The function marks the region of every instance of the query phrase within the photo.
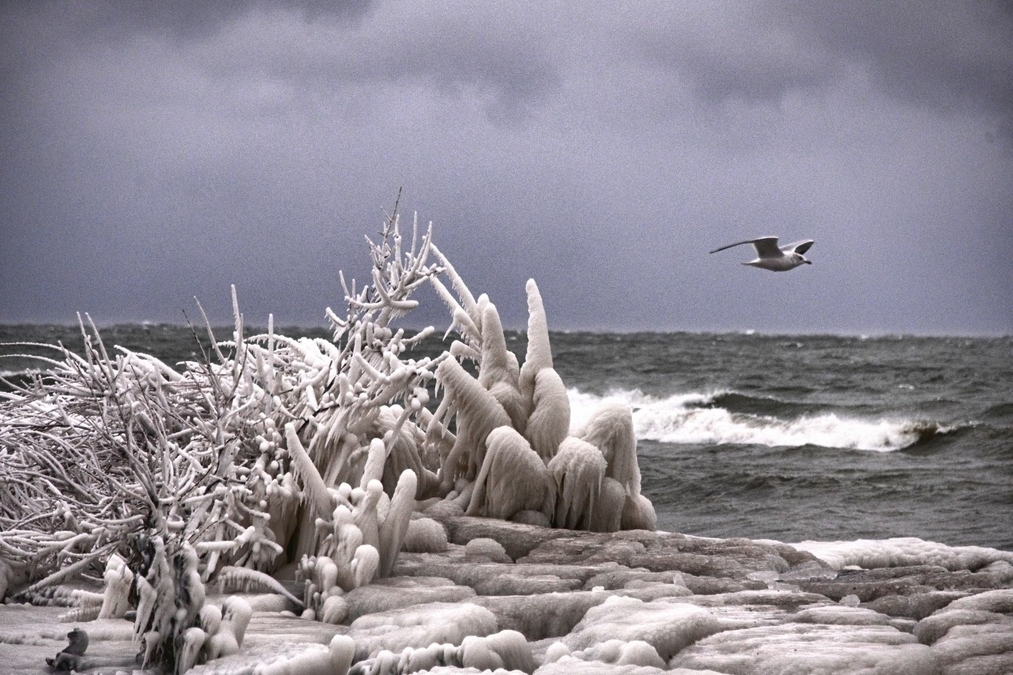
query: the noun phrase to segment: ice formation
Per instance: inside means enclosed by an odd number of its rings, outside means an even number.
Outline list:
[[[626,404],[606,402],[573,431],[567,388],[553,365],[548,317],[536,282],[527,282],[528,339],[523,361],[510,351],[496,307],[485,294],[475,297],[426,232],[403,240],[395,213],[370,249],[370,284],[342,283],[347,307],[342,317],[328,308],[334,340],[291,339],[273,331],[248,337],[235,290],[232,340],[218,342],[208,326],[204,361],[173,364],[127,350],[108,351],[90,319],[82,320],[83,354],[58,346],[31,381],[0,397],[0,598],[61,606],[49,620],[87,623],[93,642],[101,645],[124,636],[130,664],[174,673],[419,672],[603,673],[710,672],[1004,672],[1011,660],[1013,554],[982,548],[953,548],[916,540],[787,544],[697,538],[656,532],[654,508],[642,492],[632,412]],[[412,347],[435,331],[408,334],[395,323],[415,306],[412,293],[429,283],[450,309],[453,338],[440,356],[413,358]],[[0,607],[0,644],[64,639],[66,623],[42,638],[6,629]],[[102,592],[66,586],[101,577]],[[284,634],[284,650],[270,640]]]
[[[5,592],[26,598],[106,560],[106,587],[98,617],[123,616],[131,592],[136,598],[135,641],[147,664],[206,658],[232,649],[220,629],[197,648],[206,582],[270,588],[269,575],[288,564],[297,564],[304,587],[301,599],[281,589],[309,617],[343,620],[342,595],[392,573],[418,503],[445,496],[477,515],[552,523],[558,513],[575,513],[557,524],[589,528],[608,464],[603,453],[616,457],[614,472],[625,477],[631,473],[608,440],[602,447],[584,445],[585,461],[548,466],[567,441],[569,410],[565,386],[553,368],[547,318],[536,283],[528,282],[529,341],[523,365],[508,349],[496,308],[485,295],[476,300],[448,260],[416,226],[406,247],[394,216],[386,224],[380,244],[370,243],[372,282],[358,290],[342,281],[348,308],[344,318],[328,309],[335,341],[293,339],[273,332],[246,338],[235,289],[233,340],[208,343],[205,362],[168,365],[149,355],[122,350],[111,356],[90,319],[82,322],[83,357],[61,346],[32,383],[6,395],[2,411],[4,467],[13,477],[3,499],[0,574]],[[431,282],[447,303],[460,336],[440,358],[406,359],[409,348],[432,330],[409,337],[392,323],[415,306],[412,291]],[[640,484],[622,479],[622,489],[635,500]],[[83,598],[77,617],[95,614]],[[613,518],[597,529],[619,529],[621,522]],[[430,406],[432,384],[443,398]],[[473,360],[477,378],[462,365]],[[556,488],[566,478],[565,496]]]
[[[837,569],[853,566],[866,568],[879,567],[893,567],[917,565],[935,565],[951,570],[976,570],[998,561],[1013,563],[1013,552],[1002,553],[990,548],[970,546],[954,547],[915,538],[895,538],[882,540],[866,540],[831,542],[802,542],[794,546],[801,550],[807,550]]]
[[[296,655],[260,665],[253,671],[254,675],[344,675],[349,671],[354,655],[355,645],[351,638],[341,635],[336,635],[327,646],[313,645]]]

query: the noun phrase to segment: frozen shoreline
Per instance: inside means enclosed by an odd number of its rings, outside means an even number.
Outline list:
[[[217,341],[210,332],[204,359],[171,366],[149,354],[107,350],[95,325],[81,326],[84,356],[51,344],[46,373],[5,396],[0,441],[6,484],[0,533],[0,594],[41,604],[72,603],[75,609],[7,605],[0,609],[0,672],[42,672],[48,659],[83,673],[132,672],[141,664],[177,673],[364,674],[441,672],[636,673],[1010,673],[1013,667],[1013,552],[973,547],[953,548],[913,539],[799,544],[743,539],[712,539],[656,531],[657,513],[643,490],[632,406],[606,399],[575,429],[566,384],[555,368],[544,306],[535,280],[526,283],[529,318],[524,359],[509,350],[497,309],[486,295],[475,297],[431,241],[431,227],[406,250],[394,216],[384,227],[381,245],[369,241],[375,286],[347,292],[344,318],[328,310],[334,340],[288,338],[273,332],[247,337],[235,290],[233,340]],[[414,358],[410,348],[434,329],[409,336],[389,323],[416,305],[409,295],[428,281],[448,306],[460,336],[442,354]],[[87,572],[106,586],[70,594],[68,585]],[[809,509],[829,521],[850,517],[821,501]],[[708,495],[698,505],[714,509],[722,502]]]
[[[474,672],[460,667],[465,636],[522,634],[525,647],[499,655],[501,667],[531,660],[519,671],[549,673],[768,672],[861,672],[873,667],[876,673],[1002,673],[1013,668],[1013,552],[977,547],[950,547],[914,539],[793,545],[743,539],[722,540],[638,530],[604,534],[545,528],[483,518],[442,515],[448,542],[444,551],[401,552],[393,575],[346,594],[348,614],[339,626],[293,617],[280,596],[242,594],[255,610],[240,652],[193,668],[189,673],[253,673],[256,667],[314,650],[321,654],[333,635],[349,635],[355,642],[355,660],[365,672],[425,672],[408,664],[423,664],[430,644],[451,644],[458,665],[430,668],[427,672]],[[120,618],[61,624],[56,618],[68,608],[0,606],[0,657],[13,673],[45,672],[44,660],[66,646],[66,633],[78,626],[92,637],[86,656],[99,667],[80,671],[94,673],[132,672],[131,622]]]

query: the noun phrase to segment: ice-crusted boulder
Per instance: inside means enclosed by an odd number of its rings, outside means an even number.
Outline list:
[[[488,610],[478,605],[466,601],[461,603],[433,602],[367,614],[350,623],[348,635],[354,639],[356,644],[356,661],[375,656],[381,651],[400,652],[407,648],[421,648],[435,643],[460,645],[467,636],[485,637],[498,630],[495,616]]]
[[[623,642],[643,642],[651,646],[663,664],[689,645],[722,629],[718,619],[705,609],[691,604],[661,600],[647,603],[635,598],[625,598],[613,596],[601,604],[588,610],[581,621],[565,639],[564,643],[571,651],[588,649],[613,639]]]

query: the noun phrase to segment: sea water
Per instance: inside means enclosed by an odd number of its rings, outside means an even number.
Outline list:
[[[706,536],[774,539],[785,542],[846,540],[911,536],[952,545],[978,545],[1013,550],[1013,338],[794,336],[745,334],[645,333],[627,334],[552,333],[553,363],[569,390],[574,431],[605,399],[621,399],[633,409],[643,490],[656,507],[659,529]],[[153,354],[169,363],[203,358],[190,327],[129,325],[102,329],[105,343]],[[0,326],[0,341],[61,342],[71,349],[81,344],[79,329],[57,326]],[[17,357],[0,359],[0,373],[17,378],[32,362]],[[276,331],[291,336],[329,337],[326,329],[283,328]],[[523,359],[525,335],[508,332],[508,345]],[[420,353],[437,354],[447,346],[429,341]],[[218,339],[230,338],[230,330],[215,331]],[[0,354],[27,350],[2,346]]]

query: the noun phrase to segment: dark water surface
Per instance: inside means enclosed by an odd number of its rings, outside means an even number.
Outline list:
[[[623,399],[634,409],[644,493],[654,502],[662,529],[718,537],[772,538],[788,542],[914,536],[953,545],[980,545],[1013,550],[1013,338],[778,336],[731,334],[625,334],[553,333],[554,364],[570,390],[573,422],[576,427],[606,398]],[[169,363],[202,358],[189,327],[131,325],[102,329],[105,343],[154,354]],[[79,346],[82,337],[76,328],[41,326],[0,326],[0,342],[24,340]],[[0,372],[14,376],[30,364],[24,358],[0,359]],[[325,329],[278,328],[278,334],[329,337]],[[510,335],[510,346],[523,355],[524,335]],[[215,336],[225,340],[231,331],[222,328]],[[0,353],[26,351],[3,346]],[[435,343],[426,350],[443,350]]]

